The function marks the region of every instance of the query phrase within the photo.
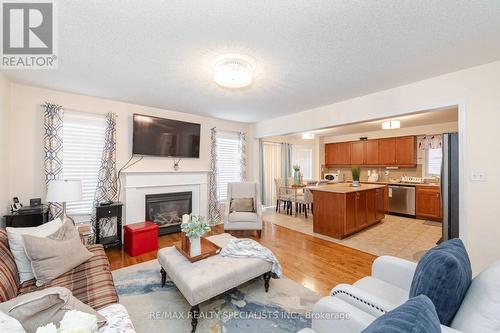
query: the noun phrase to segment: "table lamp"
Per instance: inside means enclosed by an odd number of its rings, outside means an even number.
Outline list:
[[[82,185],[80,180],[53,180],[49,182],[46,200],[47,202],[58,203],[62,203],[63,209],[61,219],[63,223],[68,220],[75,224],[74,220],[66,215],[66,202],[72,202],[82,200]]]

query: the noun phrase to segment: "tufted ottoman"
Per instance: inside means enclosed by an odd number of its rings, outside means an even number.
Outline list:
[[[268,291],[272,264],[259,258],[236,258],[224,257],[217,255],[192,263],[176,250],[174,246],[159,250],[158,255],[158,260],[161,266],[162,286],[164,286],[167,274],[174,283],[191,306],[192,332],[196,330],[198,315],[199,317],[199,304],[257,277],[263,275],[265,283],[265,290]],[[222,248],[234,237],[226,233],[206,238]]]

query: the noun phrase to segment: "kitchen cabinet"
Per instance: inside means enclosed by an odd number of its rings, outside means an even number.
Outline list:
[[[437,186],[416,186],[416,217],[422,219],[427,219],[437,221],[442,221],[442,214],[441,199],[440,188]]]
[[[335,157],[337,157],[337,151],[336,153],[337,144],[333,143],[329,143],[331,144],[325,144],[325,164],[328,165],[335,165],[336,163]]]
[[[325,145],[325,165],[351,165],[351,159],[350,142],[343,142],[341,143],[330,143]]]
[[[407,136],[405,137],[396,137],[348,142],[333,143],[325,144],[325,164],[328,166],[388,166],[413,167],[417,164],[416,136]]]
[[[367,192],[372,192],[369,194],[374,194],[374,190],[370,190],[372,191],[362,191],[356,192],[356,226],[358,230],[362,229],[367,226],[367,217],[368,213],[367,198]]]
[[[365,192],[366,209],[365,220],[365,224],[366,226],[366,221],[372,220],[376,220],[377,218],[377,190],[380,190],[378,189],[374,191],[369,191]],[[363,226],[365,225],[361,225],[359,226]]]
[[[389,191],[388,186],[385,186],[383,190],[384,202],[383,204],[384,210],[387,214],[389,211]]]
[[[357,229],[356,217],[357,207],[356,209],[357,198],[356,193],[348,193],[350,194],[346,194],[346,199],[345,220],[344,233],[349,234],[354,233]]]
[[[385,185],[385,186],[377,191],[376,192],[376,198],[377,216],[379,217],[384,214],[389,212],[389,190],[387,185]],[[361,183],[380,185],[380,183],[376,182],[363,182]]]
[[[350,142],[350,154],[351,159],[350,164],[353,165],[361,165],[365,164],[365,158],[364,154],[365,146],[365,142],[363,141],[358,141],[354,142]]]
[[[379,140],[368,140],[364,142],[364,164],[367,165],[371,166],[375,166],[379,164]]]
[[[314,232],[339,239],[346,237],[381,221],[385,217],[383,197],[383,190],[384,186],[371,184],[362,184],[359,189],[353,190],[351,187],[344,184],[334,184],[309,188],[313,193],[314,206],[313,225]]]
[[[338,147],[338,158],[337,163],[340,165],[351,165],[351,156],[350,143],[348,142],[344,142],[340,143],[337,143]]]
[[[381,189],[377,189],[375,192],[375,220],[380,220],[384,218],[385,216],[386,206],[385,202],[386,200],[387,186],[385,186],[385,187]],[[388,195],[387,197],[387,210],[388,208]]]
[[[416,140],[415,136],[408,136],[406,137],[399,137],[395,138],[395,164],[401,166],[412,166],[416,165]]]
[[[379,164],[384,165],[394,165],[396,161],[395,146],[396,148],[395,142],[395,138],[383,138],[385,139],[380,139],[378,140],[379,144]]]

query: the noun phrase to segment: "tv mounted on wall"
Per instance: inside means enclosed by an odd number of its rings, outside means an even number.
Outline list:
[[[200,134],[200,124],[193,123],[156,117],[138,114],[133,114],[133,155],[140,155],[191,158],[199,158]]]

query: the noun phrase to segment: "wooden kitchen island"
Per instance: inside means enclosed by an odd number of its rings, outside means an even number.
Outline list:
[[[314,209],[313,218],[313,231],[317,233],[339,239],[342,239],[381,221],[385,217],[384,202],[384,189],[385,185],[367,184],[362,184],[358,187],[352,187],[350,183],[339,183],[335,184],[309,187],[313,194]]]

